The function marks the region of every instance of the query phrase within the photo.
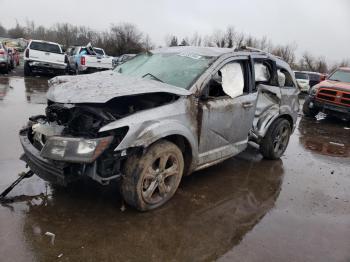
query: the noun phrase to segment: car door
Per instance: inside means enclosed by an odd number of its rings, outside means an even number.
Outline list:
[[[257,93],[252,91],[251,67],[248,58],[244,57],[233,60],[221,65],[218,70],[213,73],[211,78],[205,86],[202,97],[199,102],[199,119],[200,123],[199,134],[199,165],[222,160],[243,151],[247,147],[248,136],[251,129],[256,105]]]
[[[299,91],[295,82],[293,79],[290,71],[282,67],[278,69],[278,73],[283,75],[284,81],[283,80],[281,84],[280,82],[281,101],[280,110],[280,114],[288,114],[292,116],[296,119],[298,114],[299,108]]]

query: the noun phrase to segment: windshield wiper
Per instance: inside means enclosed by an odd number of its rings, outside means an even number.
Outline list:
[[[160,82],[164,83],[164,81],[163,81],[152,74],[150,73],[148,73],[142,76],[142,78],[143,78],[149,75],[150,76],[155,80],[159,81]]]

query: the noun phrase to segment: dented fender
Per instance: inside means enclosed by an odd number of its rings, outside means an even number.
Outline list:
[[[193,159],[197,159],[198,153],[198,140],[195,136],[195,125],[188,112],[188,105],[189,101],[185,97],[181,97],[176,101],[166,105],[141,111],[128,116],[110,123],[100,129],[99,132],[113,131],[113,130],[127,126],[129,129],[126,135],[114,151],[118,151],[134,147],[147,147],[151,144],[160,139],[172,135],[180,135],[187,139],[192,148]]]

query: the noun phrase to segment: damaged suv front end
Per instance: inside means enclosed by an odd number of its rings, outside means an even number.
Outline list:
[[[45,114],[31,117],[27,126],[20,131],[20,140],[25,152],[21,157],[36,174],[44,179],[56,184],[66,185],[83,177],[89,177],[104,185],[121,176],[121,164],[131,151],[135,151],[152,143],[157,137],[157,132],[161,135],[168,132],[159,125],[160,120],[168,121],[168,126],[172,126],[168,117],[173,117],[175,121],[186,121],[186,104],[184,100],[178,98],[189,95],[189,91],[152,80],[130,78],[115,72],[109,71],[83,76],[60,76],[49,81],[50,88],[47,95],[48,103]]]

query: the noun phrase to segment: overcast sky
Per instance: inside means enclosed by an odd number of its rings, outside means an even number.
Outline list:
[[[194,32],[204,35],[212,33],[216,29],[224,30],[230,24],[238,30],[257,37],[267,36],[275,44],[285,44],[293,42],[297,44],[299,54],[306,50],[311,52],[315,55],[323,55],[330,61],[340,60],[344,58],[350,58],[350,0],[296,0],[292,1],[282,0],[184,0],[123,0],[101,0],[97,1],[83,0],[0,0],[0,23],[6,27],[14,26],[16,19],[21,23],[25,23],[26,19],[34,20],[37,25],[49,26],[57,22],[67,22],[79,25],[86,25],[94,29],[103,30],[109,27],[111,23],[128,22],[136,24],[141,31],[148,34],[157,45],[163,45],[166,34],[174,34],[181,38]]]

